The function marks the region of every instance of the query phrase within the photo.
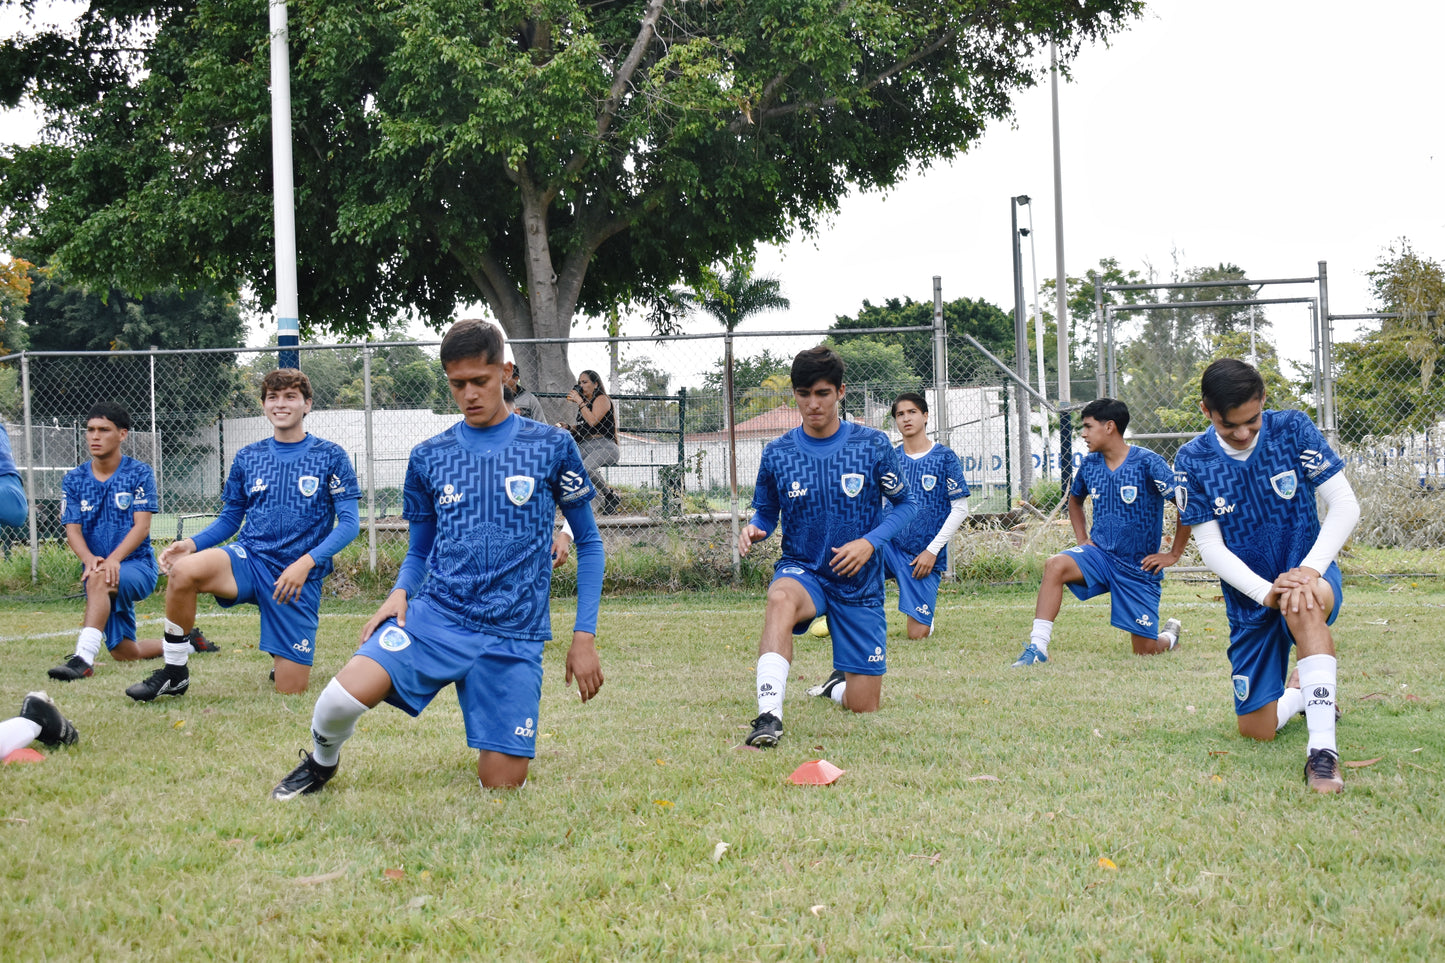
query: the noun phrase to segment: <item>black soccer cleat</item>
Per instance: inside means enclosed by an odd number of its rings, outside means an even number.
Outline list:
[[[75,726],[61,714],[51,697],[43,691],[29,692],[23,701],[18,715],[42,727],[38,739],[47,746],[73,745],[78,741],[79,735]]]
[[[63,663],[48,670],[48,677],[61,681],[74,681],[93,676],[93,666],[78,654],[74,654]]]
[[[150,702],[161,696],[180,696],[185,694],[189,685],[188,667],[167,665],[154,671],[147,679],[127,687],[125,693],[134,700],[141,702]]]
[[[835,669],[822,684],[808,688],[806,693],[811,696],[831,699],[833,692],[837,686],[844,683],[846,678],[843,670]]]
[[[783,731],[781,719],[772,713],[764,712],[757,716],[752,722],[752,729],[745,741],[745,745],[763,748],[776,746]]]
[[[218,646],[208,640],[198,627],[194,627],[184,635],[185,641],[189,642],[194,652],[199,653],[212,653],[220,651]]]
[[[316,793],[324,787],[337,771],[338,765],[324,766],[316,762],[313,756],[303,749],[298,751],[302,762],[286,776],[271,792],[271,798],[280,801],[287,801],[300,795]]]

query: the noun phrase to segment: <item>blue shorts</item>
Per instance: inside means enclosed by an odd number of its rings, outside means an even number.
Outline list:
[[[943,569],[937,563],[929,574],[921,579],[912,576],[912,559],[890,542],[884,542],[880,549],[886,578],[895,579],[899,590],[899,611],[920,624],[932,626],[935,613],[938,593]]]
[[[537,641],[511,641],[465,628],[422,599],[408,603],[405,628],[387,619],[355,653],[376,661],[390,676],[392,689],[385,700],[413,717],[418,716],[446,685],[455,683],[469,747],[530,759],[534,757],[543,676],[542,657],[544,643]]]
[[[1084,584],[1066,583],[1077,599],[1086,600],[1105,593],[1111,594],[1111,625],[1123,631],[1149,639],[1157,639],[1159,631],[1159,608],[1162,592],[1162,581],[1147,577],[1141,568],[1139,579],[1126,576],[1112,563],[1107,552],[1093,545],[1083,545],[1068,549],[1066,553],[1078,566],[1085,580]]]
[[[148,597],[155,590],[158,580],[158,572],[155,561],[149,559],[121,560],[117,590],[111,601],[110,615],[105,627],[105,643],[108,650],[113,650],[127,639],[135,639],[137,628],[134,609],[136,603]]]
[[[793,579],[805,588],[814,606],[816,617],[827,616],[832,643],[834,668],[849,673],[864,675],[883,675],[886,671],[886,620],[882,604],[851,604],[827,597],[819,580],[796,563],[783,558],[775,567],[774,581],[784,578]],[[794,625],[794,635],[804,634],[812,620]]]
[[[1237,621],[1231,618],[1228,657],[1230,662],[1236,713],[1242,715],[1255,711],[1277,700],[1282,696],[1287,675],[1290,650],[1294,644],[1284,616],[1276,610],[1260,606]],[[1337,565],[1332,563],[1322,576],[1334,592],[1334,607],[1327,618],[1327,624],[1333,624],[1341,608],[1343,596],[1341,574]]]
[[[255,604],[260,614],[259,647],[261,651],[309,667],[314,663],[322,579],[307,579],[296,599],[283,605],[273,598],[275,583],[280,574],[240,545],[233,543],[221,549],[229,555],[232,573],[237,586],[237,595],[234,599],[216,598],[217,603],[227,608],[244,603]]]

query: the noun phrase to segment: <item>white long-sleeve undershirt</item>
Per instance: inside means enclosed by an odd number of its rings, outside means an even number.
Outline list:
[[[927,547],[928,551],[936,556],[949,542],[953,535],[957,532],[968,513],[968,501],[967,496],[951,500],[950,511],[937,534]]]

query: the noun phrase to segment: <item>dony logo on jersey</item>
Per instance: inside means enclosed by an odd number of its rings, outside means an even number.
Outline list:
[[[926,474],[921,476],[920,481],[921,488],[925,491],[931,491],[937,485],[937,479],[936,475]]]
[[[305,475],[299,477],[297,481],[298,489],[303,496],[309,498],[315,495],[320,486],[320,480],[317,476],[311,475]]]
[[[124,511],[130,508],[135,498],[131,492],[114,492],[114,502],[117,508]]]
[[[1311,449],[1306,449],[1300,452],[1300,464],[1308,476],[1312,479],[1327,470],[1330,464],[1328,456],[1323,452]]]
[[[865,479],[863,475],[858,473],[843,473],[840,478],[841,486],[845,495],[850,498],[856,497],[863,490]]]
[[[456,491],[453,484],[448,483],[443,486],[442,494],[438,498],[438,505],[457,504],[463,500],[463,493]]]
[[[1137,486],[1130,485],[1120,487],[1119,492],[1120,497],[1124,504],[1132,504],[1136,499],[1138,495],[1138,490]]]
[[[1213,515],[1218,516],[1222,516],[1233,512],[1236,506],[1233,504],[1228,504],[1223,496],[1219,496],[1214,499]]]
[[[1293,469],[1271,476],[1270,481],[1272,488],[1279,497],[1288,500],[1292,499],[1297,491],[1298,483],[1297,474]]]
[[[532,738],[535,734],[533,718],[527,718],[523,725],[515,727],[514,734],[520,736],[527,738]]]
[[[93,507],[89,502],[88,499],[82,498],[80,502],[80,510],[83,512],[88,512],[92,511]]]
[[[791,499],[807,496],[809,489],[801,486],[799,481],[795,480],[790,483],[790,486],[786,492],[786,496]]]
[[[409,635],[402,629],[395,625],[390,625],[383,629],[378,639],[378,644],[385,650],[394,652],[403,650],[409,646],[411,642]]]
[[[257,493],[266,491],[268,487],[263,477],[258,476],[255,479],[250,489],[250,493]]]
[[[876,663],[883,662],[885,658],[882,647],[875,646],[874,653],[867,658],[870,663]]]
[[[535,479],[530,476],[508,476],[505,480],[505,490],[510,501],[517,506],[525,504],[535,491]]]

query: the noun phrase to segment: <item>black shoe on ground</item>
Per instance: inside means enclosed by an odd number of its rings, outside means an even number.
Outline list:
[[[147,679],[126,688],[125,693],[134,700],[142,702],[150,702],[161,696],[180,696],[185,694],[189,685],[188,667],[167,665],[155,670]]]
[[[322,766],[315,761],[311,754],[304,750],[298,750],[302,762],[284,778],[271,792],[271,798],[280,801],[286,801],[301,795],[314,793],[322,789],[335,773],[339,766]]]
[[[51,697],[43,691],[35,691],[28,694],[23,701],[18,715],[42,727],[38,739],[47,746],[72,745],[78,741],[79,735],[74,725],[61,714]]]
[[[211,653],[220,651],[218,646],[208,640],[198,627],[194,627],[184,635],[185,641],[190,643],[194,652],[201,653]]]
[[[763,748],[776,746],[783,731],[781,719],[772,713],[763,712],[752,721],[752,729],[745,741],[745,745]]]
[[[93,676],[93,664],[86,662],[80,655],[76,654],[71,656],[63,663],[48,670],[48,676],[53,679],[69,682]]]
[[[1337,752],[1327,749],[1309,750],[1304,772],[1304,776],[1309,788],[1321,793],[1340,793],[1344,789]]]
[[[807,689],[807,695],[831,699],[833,690],[845,681],[845,672],[836,668],[822,684]]]

